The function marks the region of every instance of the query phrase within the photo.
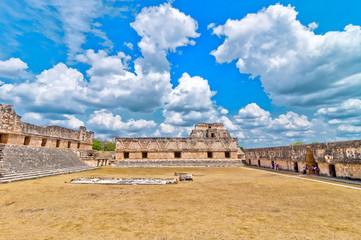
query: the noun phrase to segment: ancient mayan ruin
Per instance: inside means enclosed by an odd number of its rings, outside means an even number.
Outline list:
[[[24,145],[37,147],[58,148],[63,148],[88,150],[92,150],[93,137],[94,133],[91,131],[86,131],[85,127],[81,126],[78,131],[73,130],[56,126],[38,126],[20,121],[21,117],[16,114],[12,105],[0,104],[0,143],[12,145]]]
[[[311,173],[312,171],[312,166],[316,166],[320,169],[319,174],[323,176],[361,180],[361,140],[354,141],[336,142],[311,144],[294,146],[287,146],[251,149],[245,149],[245,157],[247,165],[269,168],[273,168],[277,162],[279,169],[297,172],[303,172],[303,167],[307,167]]]
[[[78,156],[82,152],[91,150],[93,139],[93,132],[87,131],[85,127],[80,127],[79,131],[77,131],[57,126],[38,126],[27,123],[21,121],[21,117],[16,114],[12,105],[0,104],[0,183],[5,182],[9,182],[47,176],[92,169],[93,168],[83,163]]]
[[[188,138],[116,138],[116,166],[123,166],[133,167],[144,166],[231,166],[241,166],[241,161],[237,156],[243,152],[238,148],[238,138],[232,138],[229,132],[225,129],[223,124],[219,123],[199,123],[194,129]]]
[[[115,154],[107,153],[102,154],[92,149],[94,133],[81,126],[78,131],[56,126],[38,126],[21,121],[21,117],[17,115],[12,105],[0,104],[0,175],[5,176],[10,172],[29,172],[43,170],[67,169],[67,171],[86,168],[90,166],[97,167],[110,164],[114,167],[236,167],[246,165],[268,168],[274,168],[275,164],[282,170],[301,172],[306,165],[311,172],[313,166],[318,166],[319,174],[323,176],[352,179],[361,179],[361,140],[354,141],[323,143],[294,146],[288,146],[252,149],[245,149],[244,154],[238,146],[238,139],[231,136],[222,123],[198,123],[187,138],[172,137],[168,138],[161,137],[157,138],[116,138],[116,149]]]

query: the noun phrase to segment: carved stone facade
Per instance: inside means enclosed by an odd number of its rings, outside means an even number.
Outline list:
[[[138,164],[142,161],[147,162],[145,161],[155,163],[151,166],[156,165],[155,160],[159,161],[161,165],[166,165],[167,161],[175,165],[185,163],[189,160],[198,160],[212,163],[212,161],[223,160],[230,162],[234,160],[238,162],[237,158],[238,148],[237,138],[232,138],[227,130],[225,129],[223,124],[215,123],[199,123],[191,133],[189,138],[116,138],[116,160],[119,165],[124,165],[124,161],[128,161],[125,165],[130,166],[129,161],[133,161],[134,163]]]
[[[0,104],[0,144],[19,145],[25,145],[37,147],[72,149],[91,150],[92,148],[93,136],[95,134],[91,131],[86,131],[85,127],[81,126],[78,131],[73,130],[56,126],[38,126],[27,123],[21,121],[21,117],[16,114],[12,105]]]
[[[245,149],[245,154],[246,162],[250,165],[269,168],[273,168],[274,164],[278,163],[279,169],[302,172],[304,166],[306,166],[312,174],[312,165],[318,166],[320,170],[319,174],[324,176],[354,179],[361,179],[361,140],[355,140],[357,141],[334,142],[313,144],[294,146],[288,146],[265,148],[249,149]]]

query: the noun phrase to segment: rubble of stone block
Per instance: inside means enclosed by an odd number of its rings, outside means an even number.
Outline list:
[[[193,176],[191,175],[180,175],[179,177],[179,181],[193,181]]]

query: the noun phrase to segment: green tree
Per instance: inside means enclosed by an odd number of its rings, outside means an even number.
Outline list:
[[[290,146],[303,145],[305,144],[302,142],[295,142],[297,143],[290,144]]]
[[[116,144],[112,142],[107,142],[104,146],[104,151],[115,151]]]
[[[100,151],[101,149],[101,145],[102,141],[98,140],[95,139],[94,141],[93,139],[93,143],[92,148],[93,150],[97,150]]]
[[[101,151],[115,151],[115,148],[116,144],[112,142],[108,141],[103,141],[96,139],[94,140],[93,141],[92,149],[94,150]]]

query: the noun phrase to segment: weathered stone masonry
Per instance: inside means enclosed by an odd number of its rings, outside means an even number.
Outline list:
[[[304,166],[307,166],[312,173],[312,165],[318,166],[320,169],[320,175],[343,178],[356,179],[361,179],[361,140],[357,140],[355,141],[336,142],[291,146],[274,147],[268,148],[245,149],[245,154],[246,162],[250,165],[258,166],[262,167],[273,168],[275,163],[278,163],[280,169],[301,172]]]
[[[82,152],[86,152],[92,148],[93,132],[87,132],[85,127],[80,127],[79,131],[76,131],[56,126],[38,126],[22,122],[20,116],[18,116],[11,105],[0,104],[0,183],[4,183],[46,176],[61,174],[72,172],[88,170],[93,168],[86,165],[79,159],[78,155]]]
[[[238,149],[237,138],[232,138],[227,130],[225,129],[223,124],[215,123],[202,123],[197,125],[188,138],[116,138],[116,164],[119,166],[174,166],[217,166],[238,164],[241,162],[237,158]]]
[[[93,137],[94,133],[91,131],[87,132],[85,127],[80,127],[78,131],[73,130],[56,126],[38,126],[27,123],[21,121],[21,117],[16,114],[12,105],[0,104],[0,144],[19,145],[25,145],[37,147],[58,148],[64,148],[86,150],[91,150],[92,148]]]

